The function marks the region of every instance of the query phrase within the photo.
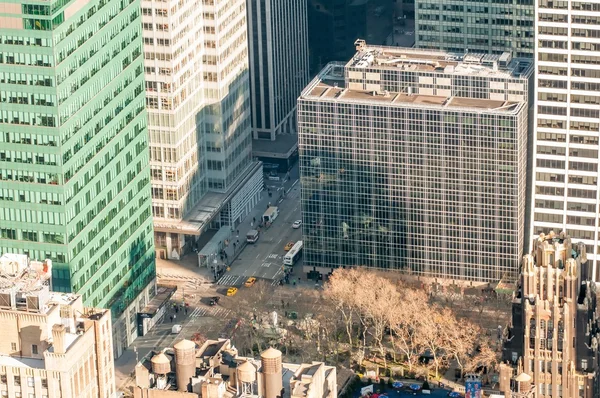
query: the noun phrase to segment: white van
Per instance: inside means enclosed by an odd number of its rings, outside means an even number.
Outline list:
[[[265,223],[270,222],[268,223],[272,223],[277,217],[279,213],[278,207],[276,206],[270,206],[267,210],[263,215],[262,221]]]
[[[248,231],[247,236],[247,242],[250,243],[254,243],[258,240],[259,236],[259,232],[257,230],[251,229],[253,230]]]

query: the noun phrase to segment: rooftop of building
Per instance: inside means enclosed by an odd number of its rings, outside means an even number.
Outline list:
[[[524,106],[524,102],[516,102],[486,99],[466,98],[449,96],[425,95],[416,93],[382,92],[373,91],[353,90],[346,88],[344,78],[340,74],[340,65],[335,63],[326,66],[305,89],[301,94],[301,98],[340,102],[348,102],[378,104],[384,104],[401,107],[419,107],[464,110],[475,112],[488,112],[510,114],[516,113]]]
[[[355,42],[357,51],[355,55],[345,66],[349,68],[389,69],[412,71],[417,71],[472,76],[478,76],[508,78],[528,78],[533,72],[533,64],[531,60],[520,58],[513,58],[510,52],[505,52],[499,55],[466,52],[461,54],[435,50],[368,45],[365,41],[360,39]]]
[[[86,325],[85,320],[89,319],[93,321],[101,318],[109,310],[99,309],[86,309],[90,312],[83,314],[77,314],[71,327],[67,326],[64,336],[64,349],[67,354],[71,348],[75,348],[77,342],[81,337],[91,326],[91,324]],[[46,355],[51,355],[55,354],[55,348],[53,338],[49,337],[47,341],[48,345],[46,352],[42,353],[41,357],[37,358],[23,356],[11,355],[0,352],[0,366],[4,366],[24,368],[46,369],[45,359]]]
[[[197,357],[207,358],[211,358],[218,354],[223,348],[229,348],[229,340],[223,339],[221,340],[210,340],[206,341],[199,351]]]
[[[314,362],[311,364],[300,364],[293,375],[292,383],[290,384],[290,388],[292,388],[291,395],[295,397],[306,396],[313,382],[313,377],[323,366],[324,370],[324,376],[326,380],[333,371],[334,367],[328,366],[321,362]]]
[[[237,351],[229,339],[206,340],[199,348],[196,344],[196,373],[192,382],[202,382],[206,380],[212,383],[219,382],[229,383],[231,379],[229,375],[232,371],[236,370],[261,372],[261,360],[253,358],[238,356]],[[150,356],[143,359],[137,365],[136,370],[144,369],[153,375],[153,368],[152,359],[161,364],[169,364],[169,373],[165,375],[166,383],[152,383],[147,387],[142,388],[168,390],[177,390],[176,383],[175,349],[166,348],[161,351],[153,352]],[[283,398],[289,398],[293,395],[290,383],[294,380],[299,380],[303,375],[312,376],[324,363],[300,364],[282,363],[282,380],[285,391]],[[244,393],[234,393],[235,389],[227,389],[221,398],[257,396]],[[270,349],[261,352],[261,358],[265,356],[269,358],[273,355],[281,355],[281,351]],[[297,384],[302,384],[298,391],[309,388],[310,380],[306,377]],[[330,366],[325,366],[325,376],[328,377],[335,368]],[[209,358],[215,358],[219,353],[223,353],[219,361],[211,362],[205,360]],[[182,340],[175,345],[182,343],[188,345],[188,340]],[[224,371],[224,366],[231,370]],[[246,365],[251,364],[252,368]]]
[[[6,253],[0,257],[0,310],[6,310],[47,313],[54,307],[58,305],[71,305],[81,297],[79,294],[52,292],[51,287],[52,262],[48,259],[43,262],[31,260],[26,255]]]
[[[64,349],[67,354],[71,348],[75,348],[77,342],[93,324],[85,320],[97,321],[109,311],[105,309],[98,309],[86,308],[83,313],[76,312],[74,319],[64,320],[66,324],[64,338]],[[42,369],[46,368],[44,359],[46,355],[51,355],[55,354],[55,348],[52,335],[47,340],[48,346],[45,352],[38,358],[22,356],[10,355],[0,352],[0,366],[4,366]],[[51,327],[54,325],[48,325]]]
[[[90,321],[98,320],[110,310],[103,309],[83,308],[81,301],[81,294],[54,292],[50,290],[51,264],[50,259],[43,262],[30,260],[27,255],[11,254],[5,254],[0,257],[0,312],[35,314],[47,316],[45,321],[40,321],[39,327],[47,327],[47,350],[38,357],[22,357],[0,352],[0,366],[7,366],[45,369],[44,356],[48,354],[54,354],[54,348],[51,330],[53,326],[48,319],[60,319],[65,328],[64,341],[64,348],[67,352],[76,342],[91,326]],[[62,313],[59,315],[54,312],[65,306],[74,307],[69,311],[73,315],[65,318]],[[33,320],[27,324],[33,326]]]

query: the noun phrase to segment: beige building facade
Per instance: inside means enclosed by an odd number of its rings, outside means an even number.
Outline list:
[[[116,396],[114,373],[111,318],[110,310],[84,308],[81,295],[51,292],[47,281],[51,272],[51,265],[45,268],[7,269],[0,266],[0,345],[0,397],[53,398],[108,398]]]
[[[589,398],[598,397],[598,337],[597,286],[592,280],[592,262],[588,260],[584,243],[573,243],[567,233],[547,234],[542,233],[534,240],[532,253],[524,256],[520,284],[513,303],[512,314],[512,323],[508,329],[503,349],[503,363],[500,369],[500,389],[509,397],[516,390],[514,375],[524,380],[529,374],[528,382],[538,397]],[[530,391],[528,386],[520,391]]]
[[[311,364],[301,364],[290,381],[290,393],[292,398],[337,398],[337,391],[336,368],[332,366],[327,366],[322,362],[314,362]]]

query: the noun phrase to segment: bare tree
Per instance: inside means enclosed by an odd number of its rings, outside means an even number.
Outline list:
[[[355,284],[359,279],[358,270],[354,269],[348,270],[338,269],[330,276],[329,280],[325,286],[324,294],[324,298],[332,303],[337,311],[341,314],[350,346],[352,347],[353,343],[353,328],[355,320],[356,302],[355,296],[357,289]]]
[[[488,373],[493,372],[496,368],[500,360],[500,356],[498,351],[494,350],[490,344],[490,340],[486,335],[481,335],[481,337],[478,341],[478,345],[473,354],[465,364],[464,372],[473,373],[482,373],[486,368]]]
[[[462,371],[477,369],[484,363],[494,363],[497,359],[496,353],[491,349],[488,336],[481,332],[480,321],[473,322],[457,317],[457,312],[466,300],[459,300],[455,303],[434,303],[424,290],[400,283],[396,284],[385,276],[362,269],[337,269],[326,284],[323,295],[328,308],[333,312],[330,318],[335,318],[336,322],[327,322],[327,317],[319,319],[320,329],[318,334],[311,337],[321,353],[330,352],[332,341],[325,336],[331,336],[337,328],[337,318],[342,322],[351,349],[351,355],[358,363],[362,362],[369,348],[374,348],[387,367],[388,335],[392,353],[399,352],[402,356],[402,361],[408,368],[409,372],[434,371],[436,376],[454,360]],[[424,356],[429,356],[431,360],[422,364],[419,360]],[[465,307],[463,311],[472,312],[473,308]],[[456,311],[448,307],[457,303]]]
[[[422,324],[419,318],[426,312],[427,302],[427,296],[425,292],[408,288],[403,288],[403,298],[388,310],[388,322],[390,326],[390,340],[393,348],[393,352],[399,351],[404,358],[404,363],[408,368],[409,372],[413,372],[415,367],[418,363],[420,355],[424,353],[425,349],[420,331]]]
[[[448,366],[451,355],[446,349],[448,345],[445,329],[452,324],[451,320],[453,317],[452,311],[447,308],[441,308],[436,305],[432,305],[425,308],[419,316],[419,333],[424,347],[434,362],[426,368],[431,369],[432,367],[435,372],[435,378],[439,377],[439,370],[444,367]]]
[[[371,290],[366,286],[362,286],[365,292],[368,292],[370,297],[364,297],[364,302],[361,307],[363,312],[370,323],[369,333],[374,339],[380,354],[384,361],[384,367],[387,367],[386,350],[383,343],[386,329],[390,326],[390,319],[389,314],[391,309],[395,307],[400,301],[400,295],[394,284],[390,281],[379,276],[376,276],[365,282],[370,284]]]
[[[475,351],[479,341],[483,333],[480,327],[466,319],[457,319],[454,314],[449,314],[443,329],[444,351],[451,355],[460,369],[462,374],[472,368]]]

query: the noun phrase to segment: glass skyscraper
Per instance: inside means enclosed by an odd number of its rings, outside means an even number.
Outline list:
[[[456,54],[411,49],[371,46],[358,42],[357,53],[347,65],[329,65],[303,91],[298,104],[300,165],[304,242],[304,271],[310,274],[326,274],[340,266],[362,266],[384,269],[400,269],[420,275],[481,281],[495,281],[515,277],[524,251],[526,192],[528,104],[529,79],[533,71],[531,61],[511,59],[510,55]]]
[[[125,333],[114,345],[128,344],[135,335],[131,318],[136,306],[143,306],[154,288],[155,270],[151,208],[148,139],[145,105],[144,74],[139,0],[60,0],[44,2],[8,1],[0,5],[0,249],[4,253],[27,253],[33,259],[53,259],[53,290],[81,293],[86,306],[110,308],[114,317],[124,321],[113,323]]]
[[[532,57],[534,50],[534,34],[535,6],[533,0],[479,0],[475,1],[457,0],[415,0],[415,31],[416,47],[456,52],[464,51],[497,54],[508,51],[517,57]]]

